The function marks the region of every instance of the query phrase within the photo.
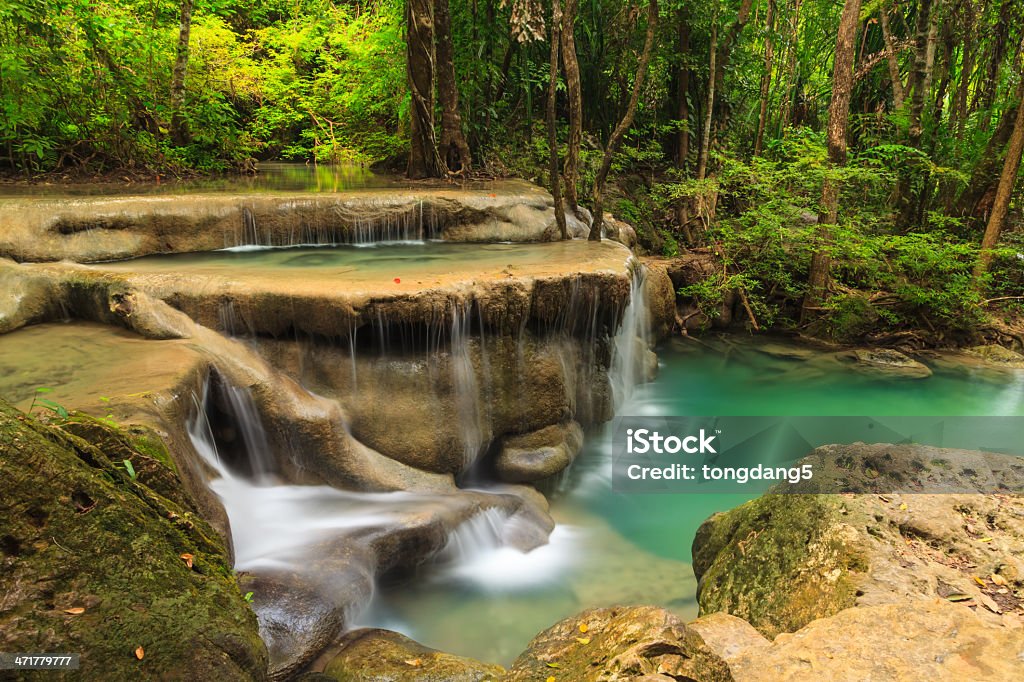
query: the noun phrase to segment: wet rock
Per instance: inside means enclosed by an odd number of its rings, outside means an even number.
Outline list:
[[[0,259],[0,335],[32,323],[54,318],[60,314],[58,288],[52,279],[25,271],[12,262]]]
[[[875,680],[922,680],[948,682],[964,680],[1015,680],[1024,677],[1024,638],[1021,631],[987,623],[966,607],[940,600],[931,600],[852,608],[813,622],[794,633],[779,635],[771,645],[749,646],[726,659],[736,682],[773,682],[780,680],[819,682]]]
[[[616,218],[609,214],[604,215],[604,235],[607,239],[618,242],[630,248],[634,247],[638,241],[636,232],[632,225]]]
[[[855,349],[845,357],[853,361],[852,367],[856,370],[871,374],[881,374],[885,376],[908,378],[927,378],[933,373],[927,366],[898,351],[890,349]]]
[[[987,345],[977,346],[967,349],[964,353],[978,357],[991,364],[1000,367],[1019,369],[1024,368],[1024,355],[998,345]]]
[[[495,468],[501,480],[512,483],[531,483],[548,478],[567,468],[578,455],[583,443],[583,430],[577,422],[552,425],[531,433],[510,436],[503,439],[500,451],[495,460]]]
[[[650,606],[591,609],[559,622],[533,639],[525,652],[516,659],[505,678],[508,682],[522,682],[547,679],[550,675],[567,682],[577,681],[642,679],[646,675],[665,676],[669,679],[691,679],[706,682],[724,682],[732,679],[724,661],[707,647],[700,635],[666,610]]]
[[[650,316],[650,322],[652,338],[656,341],[667,336],[675,322],[676,308],[676,300],[675,289],[667,267],[663,261],[657,260],[647,260],[646,265],[646,276],[644,282],[645,296]]]
[[[708,519],[699,529],[693,543],[694,571],[699,580],[698,600],[702,614],[722,611],[743,618],[767,636],[796,630],[818,618],[831,616],[849,607],[910,601],[955,600],[960,608],[974,607],[980,619],[996,622],[1024,615],[1021,577],[1024,564],[1024,498],[1013,495],[970,493],[971,484],[991,492],[994,480],[1011,491],[1024,488],[1024,468],[1017,458],[927,447],[854,444],[819,448],[802,462],[813,461],[823,477],[842,475],[857,483],[859,471],[875,472],[860,482],[887,481],[878,492],[840,495],[770,494]],[[905,483],[912,471],[917,478],[958,491],[945,494],[892,494],[893,472]],[[981,476],[982,461],[992,457],[992,476]],[[799,493],[801,486],[779,486]]]
[[[326,664],[323,672],[328,678],[342,682],[486,682],[501,679],[505,671],[501,667],[438,651],[422,645],[399,633],[380,629],[359,629],[346,634],[338,643],[342,651]]]
[[[745,620],[722,612],[716,612],[701,617],[694,621],[687,623],[687,627],[697,632],[701,637],[709,649],[728,662],[740,654],[768,646],[771,643]]]
[[[0,462],[5,488],[0,500],[0,586],[5,606],[0,614],[0,645],[5,651],[82,652],[80,676],[90,679],[171,678],[185,670],[196,679],[237,680],[264,679],[268,656],[257,630],[256,618],[243,599],[220,538],[208,524],[187,507],[159,493],[173,482],[173,471],[158,477],[150,468],[160,465],[136,450],[129,456],[147,474],[135,478],[89,441],[55,425],[42,426],[0,401]],[[121,444],[115,456],[125,457],[131,444],[112,432],[110,436]],[[143,647],[144,659],[136,658],[136,648]]]

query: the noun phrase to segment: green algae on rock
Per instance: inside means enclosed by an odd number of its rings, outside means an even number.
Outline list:
[[[438,651],[418,643],[398,633],[379,629],[362,629],[349,632],[338,643],[343,649],[327,663],[324,672],[328,678],[342,682],[376,682],[386,680],[390,682],[489,682],[502,679],[505,671],[501,667]]]
[[[64,651],[82,654],[77,679],[119,679],[172,678],[185,672],[194,679],[239,680],[263,679],[268,660],[255,617],[241,595],[220,537],[193,509],[172,472],[158,461],[132,447],[131,440],[98,422],[45,426],[0,401],[0,474],[5,482],[5,493],[0,499],[4,608],[0,618],[0,647],[7,651]],[[132,461],[130,470],[111,457]],[[83,437],[98,438],[102,449]],[[145,653],[141,659],[134,653],[139,646]]]

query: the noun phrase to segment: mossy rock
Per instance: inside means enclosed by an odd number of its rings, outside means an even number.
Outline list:
[[[93,680],[148,679],[248,680],[265,678],[267,659],[255,616],[239,592],[222,540],[205,521],[195,515],[173,472],[131,446],[131,439],[118,430],[95,421],[44,425],[0,401],[0,474],[5,486],[0,502],[0,586],[5,609],[0,614],[0,651],[80,653],[81,669],[66,678]],[[139,468],[133,478],[120,461],[129,458]]]
[[[698,580],[698,602],[701,615],[722,611],[744,619],[770,638],[782,632],[793,632],[815,619],[829,616],[854,604],[856,597],[856,574],[867,570],[867,560],[856,532],[844,523],[842,503],[837,497],[793,494],[769,494],[727,512],[715,514],[701,525],[693,542],[693,568]]]
[[[346,634],[340,642],[341,652],[328,663],[324,671],[326,678],[343,682],[487,682],[501,679],[505,671],[501,667],[438,651],[422,645],[399,633],[380,629],[361,629]]]

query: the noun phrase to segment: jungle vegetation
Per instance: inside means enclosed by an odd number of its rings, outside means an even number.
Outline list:
[[[1018,0],[267,0],[4,0],[0,5],[0,168],[9,175],[123,172],[178,174],[245,170],[261,159],[388,164],[414,178],[518,175],[543,182],[571,211],[586,207],[599,225],[608,212],[635,225],[644,249],[671,256],[686,250],[710,249],[721,262],[720,272],[686,291],[713,312],[724,295],[738,293],[754,328],[783,324],[843,338],[875,334],[955,337],[1018,315],[1024,284],[1018,169],[1024,144],[1024,4]]]

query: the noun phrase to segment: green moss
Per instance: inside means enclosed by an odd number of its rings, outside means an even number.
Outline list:
[[[780,494],[763,496],[728,512],[714,515],[698,531],[693,547],[694,569],[699,581],[698,601],[701,614],[723,611],[745,619],[768,637],[794,631],[815,619],[828,616],[853,605],[856,595],[856,574],[867,570],[867,561],[862,551],[843,530],[840,501],[832,496]]]
[[[6,483],[0,502],[2,566],[0,582],[8,607],[0,617],[0,630],[5,633],[4,649],[15,651],[68,651],[82,654],[82,668],[74,679],[128,679],[179,678],[227,680],[264,678],[267,652],[259,636],[255,616],[246,604],[231,573],[224,544],[211,527],[194,513],[172,471],[132,447],[118,431],[97,421],[71,423],[58,427],[41,425],[0,401],[0,475]],[[134,480],[116,463],[125,457],[153,469],[147,476],[176,493],[173,500],[145,482],[141,474]],[[139,646],[145,651],[140,661],[134,653]],[[192,555],[191,569],[181,556]],[[81,615],[66,611],[83,607]]]

